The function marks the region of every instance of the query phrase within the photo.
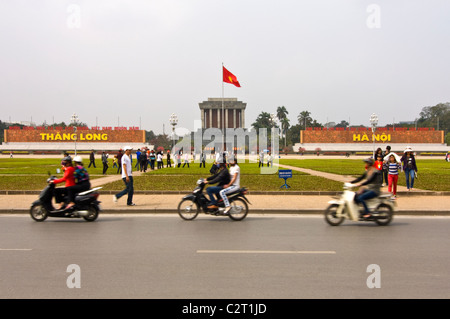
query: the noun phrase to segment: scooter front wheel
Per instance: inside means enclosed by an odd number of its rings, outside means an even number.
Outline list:
[[[381,226],[385,226],[389,224],[392,221],[393,217],[393,211],[392,207],[386,204],[380,204],[376,210],[376,214],[374,214],[376,224],[380,225]]]
[[[344,220],[346,218],[342,216],[338,217],[337,214],[337,210],[339,206],[338,204],[331,204],[325,211],[325,219],[327,223],[333,226],[337,226],[341,224]]]
[[[182,219],[187,220],[192,220],[196,218],[199,212],[198,206],[197,205],[193,200],[186,198],[181,201],[178,206],[178,213]]]
[[[41,222],[47,219],[48,215],[48,211],[47,210],[42,204],[38,203],[37,204],[33,204],[31,208],[30,209],[30,215],[34,221]]]

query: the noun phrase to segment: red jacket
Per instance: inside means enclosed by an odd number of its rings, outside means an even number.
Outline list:
[[[60,183],[65,182],[65,187],[68,187],[76,185],[74,176],[75,168],[71,166],[65,168],[64,174],[62,178],[54,180],[53,183],[57,184]]]
[[[374,165],[378,170],[382,170],[383,168],[383,161],[375,161]]]

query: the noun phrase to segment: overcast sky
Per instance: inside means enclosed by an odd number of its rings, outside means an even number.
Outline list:
[[[134,1],[100,0],[40,1],[0,0],[0,120],[5,121],[69,122],[73,113],[90,126],[138,126],[159,133],[170,131],[169,118],[172,112],[177,114],[180,128],[194,129],[194,121],[200,119],[199,103],[210,97],[222,97],[222,64],[237,77],[242,87],[224,84],[224,97],[235,97],[246,103],[246,126],[250,126],[262,110],[274,114],[278,105],[287,107],[291,124],[296,124],[298,114],[306,109],[320,123],[345,120],[353,124],[369,125],[370,114],[377,113],[381,125],[402,121],[413,121],[424,107],[450,101],[450,0],[391,0],[387,1],[343,0],[219,0],[139,0]]]

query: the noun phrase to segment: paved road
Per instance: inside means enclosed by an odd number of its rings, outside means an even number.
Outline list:
[[[42,223],[33,222],[28,216],[0,216],[0,298],[148,298],[155,299],[236,298],[277,299],[330,298],[450,298],[450,235],[450,217],[417,217],[397,216],[390,226],[381,227],[371,223],[346,223],[337,227],[328,226],[321,217],[299,216],[250,215],[243,222],[233,222],[227,218],[203,216],[189,222],[181,220],[177,215],[147,216],[103,215],[95,222],[89,223],[79,219],[49,219]],[[368,277],[371,283],[380,284],[380,288],[368,288]],[[68,278],[70,286],[80,284],[80,288],[68,288]]]

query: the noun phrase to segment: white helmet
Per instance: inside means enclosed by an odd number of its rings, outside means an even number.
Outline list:
[[[82,163],[82,157],[80,156],[76,156],[73,161],[75,162]]]

